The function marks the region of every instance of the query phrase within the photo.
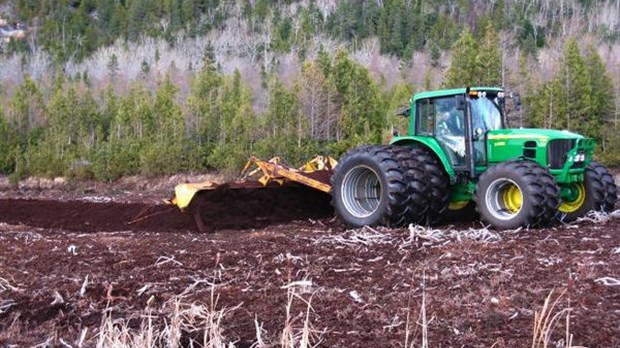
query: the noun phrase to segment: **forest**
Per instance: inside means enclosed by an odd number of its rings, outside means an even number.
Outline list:
[[[395,116],[396,109],[407,104],[412,92],[439,88],[481,85],[500,86],[523,95],[523,111],[511,114],[511,126],[567,129],[598,139],[597,159],[613,165],[620,163],[620,136],[616,130],[620,107],[620,0],[493,0],[274,1],[160,0],[0,0],[0,17],[27,28],[27,38],[3,40],[0,46],[0,171],[16,180],[29,175],[66,176],[78,179],[114,180],[129,174],[156,175],[214,170],[234,173],[250,154],[265,158],[278,155],[294,165],[316,154],[338,155],[358,144],[387,142],[394,129],[404,130],[408,120]]]

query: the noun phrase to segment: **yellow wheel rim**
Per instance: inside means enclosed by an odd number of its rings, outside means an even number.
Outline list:
[[[464,208],[468,205],[469,201],[457,201],[453,202],[449,202],[448,209],[451,210],[460,210]]]
[[[511,213],[516,213],[520,210],[523,203],[523,196],[521,190],[514,184],[510,183],[503,189],[502,198],[503,204],[507,210]]]
[[[585,201],[586,196],[585,189],[583,183],[575,183],[572,188],[576,190],[577,194],[575,199],[571,201],[564,201],[560,204],[559,211],[563,213],[572,213],[576,211],[581,208]]]

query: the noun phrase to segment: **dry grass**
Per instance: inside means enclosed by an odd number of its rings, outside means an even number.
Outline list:
[[[490,230],[485,225],[478,228],[456,229],[451,226],[444,228],[435,228],[421,225],[409,224],[406,236],[400,231],[382,227],[374,227],[365,226],[361,228],[348,230],[343,233],[320,236],[320,237],[313,240],[314,245],[323,243],[355,248],[370,247],[384,245],[393,245],[399,248],[399,250],[415,248],[435,247],[442,246],[448,243],[460,243],[464,241],[474,241],[484,243],[489,243],[501,241],[502,239],[501,235],[496,232]]]
[[[321,338],[318,331],[314,329],[311,323],[310,316],[311,311],[313,311],[311,304],[312,296],[307,300],[296,293],[294,288],[289,287],[287,291],[286,318],[284,327],[281,334],[280,345],[283,348],[309,348],[318,346],[321,342]],[[306,306],[305,313],[301,312],[295,316],[291,314],[293,303],[295,299],[302,301]],[[299,321],[302,321],[300,325]]]
[[[552,290],[547,297],[540,311],[535,311],[534,316],[534,324],[533,331],[532,348],[546,348],[550,347],[573,348],[585,348],[580,346],[572,346],[573,336],[570,332],[570,314],[572,309],[570,307],[570,298],[568,301],[568,306],[560,310],[557,307],[560,301],[566,293],[566,289],[555,298],[553,298],[554,290]],[[564,339],[552,344],[551,339],[552,334],[562,318],[565,318],[565,335]]]
[[[583,222],[591,222],[596,224],[600,224],[605,223],[612,219],[616,219],[620,218],[620,210],[616,210],[612,212],[608,212],[594,211],[594,210],[589,212],[584,216],[577,219],[573,224]]]
[[[418,320],[412,323],[411,316],[411,293],[408,302],[408,307],[406,323],[404,348],[412,348],[417,347],[416,342],[416,338],[418,335],[418,327],[420,328],[421,340],[419,347],[424,348],[429,348],[428,335],[428,326],[430,322],[427,318],[426,305],[426,277],[425,272],[423,272],[422,279],[422,302],[420,306],[420,312],[418,318]]]
[[[185,347],[226,348],[235,347],[235,342],[231,341],[225,334],[223,321],[229,314],[240,307],[217,309],[218,298],[212,286],[210,305],[196,303],[186,304],[183,297],[179,296],[172,299],[161,308],[158,316],[152,308],[147,307],[140,316],[140,326],[133,329],[129,320],[113,319],[113,309],[109,308],[103,315],[96,344],[96,348],[150,348],[163,347],[174,348],[181,347],[181,341]],[[270,347],[297,348],[308,348],[317,347],[321,342],[321,336],[322,332],[315,330],[311,323],[310,316],[313,311],[311,304],[312,297],[307,300],[297,293],[295,287],[288,287],[287,291],[286,316],[284,326],[279,337],[279,343],[269,343],[262,337],[265,333],[257,318],[255,319],[256,331],[256,340],[252,347],[261,348]],[[295,315],[293,309],[295,300],[303,301],[306,310]]]
[[[9,311],[11,307],[15,306],[17,303],[12,299],[7,298],[3,295],[0,299],[0,314],[3,314]],[[0,277],[0,294],[6,291],[14,292],[18,292],[20,289],[10,283],[7,279]]]
[[[118,348],[143,348],[166,347],[174,348],[180,347],[182,339],[190,347],[198,346],[212,348],[221,348],[234,347],[234,343],[228,340],[224,334],[222,322],[224,318],[239,307],[217,309],[218,298],[212,286],[210,305],[195,303],[185,304],[182,297],[175,297],[163,306],[160,312],[168,314],[157,316],[151,308],[147,307],[140,316],[141,320],[139,328],[133,330],[128,320],[114,320],[112,314],[113,310],[109,308],[103,315],[97,340],[97,348],[113,347]]]

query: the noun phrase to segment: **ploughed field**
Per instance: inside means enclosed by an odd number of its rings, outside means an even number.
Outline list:
[[[0,199],[0,346],[110,346],[118,337],[133,337],[132,347],[147,340],[150,332],[161,344],[172,342],[196,347],[221,341],[240,347],[280,345],[282,336],[299,343],[307,332],[310,342],[322,347],[392,347],[428,343],[428,347],[531,347],[534,334],[549,338],[549,347],[565,346],[568,338],[575,346],[620,347],[620,217],[596,215],[577,223],[536,230],[490,231],[476,221],[440,226],[394,229],[376,228],[348,229],[332,215],[328,197],[289,189],[279,192],[263,191],[213,197],[202,207],[208,210],[205,220],[215,226],[215,234],[196,233],[192,217],[153,199],[122,199],[112,196],[26,194],[19,198],[5,192]],[[543,318],[535,330],[535,318]]]

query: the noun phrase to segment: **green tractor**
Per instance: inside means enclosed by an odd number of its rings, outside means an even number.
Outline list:
[[[448,218],[462,217],[478,213],[483,221],[498,229],[508,229],[549,226],[558,220],[571,221],[583,216],[591,210],[607,212],[613,210],[617,200],[617,190],[613,177],[605,167],[592,160],[595,144],[595,140],[567,131],[540,129],[508,129],[505,114],[506,96],[502,88],[474,87],[420,93],[411,98],[409,108],[402,114],[410,118],[408,135],[394,135],[389,145],[377,146],[362,146],[348,151],[340,160],[331,179],[333,203],[337,213],[349,224],[355,226],[374,225],[401,226],[408,223],[429,224]],[[518,98],[514,98],[515,105],[519,105]]]

